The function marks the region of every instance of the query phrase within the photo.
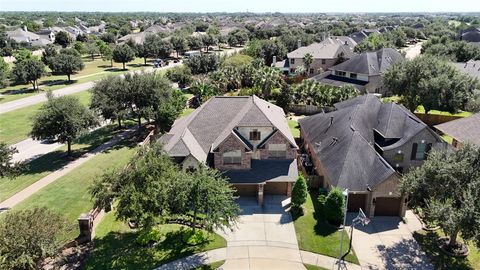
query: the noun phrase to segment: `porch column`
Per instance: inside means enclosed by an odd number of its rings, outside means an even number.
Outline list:
[[[264,201],[264,184],[258,184],[258,193],[257,197],[258,201],[258,205],[262,206]]]
[[[366,214],[369,218],[373,218],[374,217],[375,209],[375,204],[373,204],[373,198],[374,200],[373,192],[369,192],[367,196],[367,200],[366,207],[367,207],[365,215]]]
[[[287,185],[287,190],[286,194],[287,192],[287,197],[291,197],[292,193],[292,184],[293,186],[292,182],[288,182]]]

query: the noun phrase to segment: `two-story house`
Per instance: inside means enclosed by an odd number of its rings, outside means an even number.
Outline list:
[[[329,71],[311,78],[324,84],[339,86],[349,84],[353,86],[363,93],[374,93],[385,94],[382,76],[385,71],[392,65],[400,61],[403,61],[404,57],[396,50],[392,48],[384,48],[374,52],[366,52],[356,56],[344,62],[329,68]]]
[[[287,75],[292,74],[300,67],[302,68],[307,68],[304,62],[304,58],[306,54],[312,55],[313,61],[305,72],[309,77],[326,71],[327,69],[344,60],[349,59],[354,55],[353,49],[357,44],[354,40],[349,37],[341,36],[326,37],[322,42],[311,44],[307,46],[300,46],[295,50],[287,54],[287,59],[277,63],[275,59],[272,65],[280,70]]]
[[[268,102],[255,96],[248,96],[230,97],[218,96],[210,99],[189,115],[176,120],[170,131],[159,138],[166,152],[184,170],[194,170],[202,163],[221,171],[235,187],[239,196],[257,196],[260,204],[263,204],[263,194],[278,194],[290,196],[292,186],[298,175],[296,157],[298,148],[289,128],[282,108]]]
[[[401,175],[412,167],[421,165],[432,148],[446,148],[447,144],[433,131],[412,113],[402,106],[395,103],[384,103],[377,97],[373,95],[365,95],[335,104],[336,110],[328,113],[321,113],[299,120],[303,147],[310,156],[315,174],[320,178],[320,185],[325,188],[336,186],[349,191],[348,207],[349,211],[357,211],[360,207],[370,216],[404,216],[407,201],[400,193],[398,187]]]

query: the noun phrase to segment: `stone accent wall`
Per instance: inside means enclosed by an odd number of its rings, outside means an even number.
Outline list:
[[[286,159],[292,159],[296,158],[297,151],[296,148],[291,148],[290,146],[290,142],[285,138],[281,132],[277,131],[272,137],[270,137],[263,147],[262,149],[258,149],[257,151],[260,151],[260,159],[269,159],[268,146],[270,144],[286,144],[287,146],[287,150]]]
[[[251,164],[252,152],[246,152],[245,146],[235,135],[231,134],[219,145],[218,150],[214,154],[214,168],[221,170],[236,169],[251,169]],[[223,153],[226,152],[232,151],[235,150],[241,150],[241,164],[223,164]]]
[[[322,59],[314,59],[310,67],[314,69],[314,73],[310,74],[308,70],[307,72],[308,76],[312,76],[327,71],[330,67],[334,66],[338,58],[334,58],[336,59],[324,59],[326,64],[322,64]],[[290,72],[292,73],[294,69],[298,68],[299,67],[305,67],[303,62],[303,58],[295,58],[295,64],[290,64],[290,68],[291,68]],[[287,60],[290,61],[290,59]]]

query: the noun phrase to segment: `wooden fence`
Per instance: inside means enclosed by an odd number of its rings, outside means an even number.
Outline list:
[[[426,124],[429,126],[439,125],[440,124],[451,121],[461,118],[463,118],[463,116],[453,116],[447,115],[429,114],[419,113],[415,113],[416,116]]]

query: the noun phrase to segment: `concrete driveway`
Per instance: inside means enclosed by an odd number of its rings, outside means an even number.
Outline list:
[[[227,270],[236,269],[274,269],[278,270],[285,269],[306,269],[303,265],[297,242],[295,231],[292,219],[290,215],[285,209],[290,200],[283,196],[266,196],[264,206],[262,207],[258,206],[255,198],[240,198],[239,201],[242,211],[237,227],[233,232],[219,232],[227,241],[227,252],[226,261],[221,269]]]
[[[420,248],[418,244],[412,236],[413,232],[421,229],[421,223],[411,211],[407,211],[405,218],[408,223],[404,223],[397,217],[376,217],[371,220],[370,224],[364,227],[357,225],[353,234],[353,246],[359,260],[363,269],[412,269],[419,270],[424,269],[428,270],[433,268],[425,254]],[[356,215],[356,213],[348,213],[347,218],[348,220],[347,225],[351,224],[350,222]],[[348,231],[350,234],[350,227]]]

